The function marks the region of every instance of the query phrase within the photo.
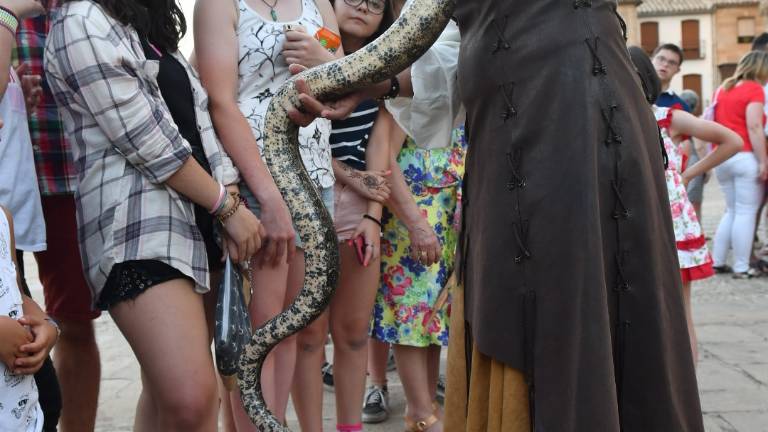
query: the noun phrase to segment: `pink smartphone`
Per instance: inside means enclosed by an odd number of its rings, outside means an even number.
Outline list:
[[[354,247],[359,261],[361,265],[364,265],[365,255],[364,245],[365,243],[364,237],[361,235],[359,235],[353,239],[353,247]]]

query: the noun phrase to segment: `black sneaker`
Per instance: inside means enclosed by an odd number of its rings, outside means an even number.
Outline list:
[[[730,266],[726,265],[723,265],[719,266],[713,266],[713,270],[714,270],[716,274],[724,274],[733,273],[733,269]]]
[[[440,404],[444,404],[445,394],[446,383],[446,379],[445,375],[441,374],[438,376],[436,395],[436,399]]]
[[[333,365],[325,361],[321,369],[322,377],[323,384],[326,390],[333,391],[334,389]]]
[[[380,423],[386,421],[388,417],[388,391],[386,386],[382,386],[372,385],[366,390],[362,412],[362,422],[370,424],[373,423]]]

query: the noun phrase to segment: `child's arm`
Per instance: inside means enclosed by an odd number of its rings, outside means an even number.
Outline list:
[[[390,173],[387,171],[375,171],[369,170],[363,171],[357,170],[336,159],[332,159],[332,164],[334,175],[337,181],[352,188],[359,194],[367,199],[383,202],[389,198],[390,190],[385,177]]]
[[[382,106],[377,115],[365,153],[367,170],[378,172],[382,172],[388,175],[386,171],[390,164],[389,147],[390,135],[394,121],[391,116]],[[383,208],[382,202],[389,198],[389,187],[385,184],[381,184],[375,188],[380,191],[386,187],[386,195],[383,200],[369,199],[365,215],[360,221],[354,233],[353,238],[362,235],[366,246],[364,253],[363,265],[367,266],[371,260],[376,260],[380,254],[380,245],[382,224],[381,224]]]
[[[743,141],[739,135],[727,128],[717,123],[701,119],[681,110],[674,110],[669,132],[675,137],[686,135],[691,136],[703,141],[719,143],[715,150],[707,155],[694,165],[688,167],[682,175],[684,184],[687,185],[690,180],[709,171],[731,157],[743,148]]]
[[[21,345],[17,347],[18,353],[9,368],[17,374],[28,375],[37,372],[42,365],[45,358],[55,343],[58,337],[58,329],[49,321],[47,316],[31,298],[23,294],[23,316],[16,323],[24,332],[27,336],[27,340]],[[13,234],[13,220],[11,215],[4,207],[3,210],[9,223],[10,239],[10,248],[12,260],[16,269],[17,285],[20,289],[22,285],[21,275],[15,255],[15,238]],[[31,333],[22,326],[29,326]]]
[[[9,370],[14,371],[16,358],[25,356],[20,347],[32,342],[33,338],[29,331],[19,322],[7,316],[0,316],[0,359],[6,366]],[[4,212],[9,223],[10,241],[9,250],[13,260],[16,265],[15,254],[15,240],[13,234],[13,222],[10,213],[0,205],[0,209]],[[19,280],[17,270],[17,281]]]

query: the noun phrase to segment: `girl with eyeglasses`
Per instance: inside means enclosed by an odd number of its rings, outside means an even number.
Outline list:
[[[389,196],[386,171],[389,164],[389,134],[394,123],[379,100],[369,99],[360,103],[348,119],[333,121],[330,141],[336,182],[334,188],[334,204],[335,226],[339,243],[341,272],[336,292],[327,312],[298,335],[298,344],[300,349],[293,386],[292,397],[302,431],[323,431],[322,401],[323,397],[323,383],[319,372],[323,359],[324,347],[329,329],[334,345],[333,356],[337,431],[353,432],[362,430],[360,407],[365,389],[368,333],[380,272],[380,247],[382,204]],[[334,2],[335,13],[338,21],[343,49],[347,53],[360,49],[389,27],[392,17],[385,13],[389,6],[383,0],[339,0]],[[296,63],[311,67],[311,59],[296,57]]]
[[[294,299],[304,282],[304,256],[287,207],[261,157],[262,133],[267,107],[280,86],[291,77],[288,66],[300,59],[311,66],[332,60],[342,53],[332,54],[313,37],[323,27],[334,33],[338,33],[335,16],[328,0],[198,0],[195,7],[195,48],[201,78],[210,95],[209,103],[214,125],[226,150],[241,173],[240,191],[251,209],[260,216],[266,232],[264,248],[250,262],[252,297],[250,305],[251,319],[254,326],[259,326],[279,313]],[[329,147],[330,121],[321,118],[299,131],[300,152],[306,168],[331,212],[333,205],[332,195],[334,180]],[[284,420],[296,361],[296,337],[281,342],[268,356],[262,371],[261,383],[266,402],[278,419]],[[237,431],[255,430],[243,408],[238,392],[233,392],[232,403]]]

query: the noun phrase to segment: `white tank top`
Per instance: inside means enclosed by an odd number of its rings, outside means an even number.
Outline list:
[[[43,414],[38,402],[38,394],[33,375],[13,375],[0,361],[0,370],[2,377],[0,384],[0,431],[38,432],[42,430],[43,422]],[[11,250],[10,233],[10,226],[4,212],[0,208],[0,315],[17,320],[23,315],[21,294],[16,279],[16,270],[11,256],[16,252]]]
[[[264,117],[271,99],[281,85],[291,77],[287,62],[282,54],[285,38],[283,28],[285,24],[302,25],[310,35],[315,34],[323,25],[322,17],[313,0],[302,0],[302,15],[295,21],[274,22],[270,19],[262,17],[243,0],[238,0],[239,18],[237,33],[239,41],[238,82],[238,104],[241,111],[248,121],[255,136],[261,153],[263,146],[262,132],[264,123]],[[331,187],[335,181],[332,169],[329,140],[331,125],[327,119],[318,119],[305,128],[301,128],[299,136],[300,151],[305,167],[316,184],[322,188]]]
[[[6,207],[14,217],[14,224],[16,247],[21,250],[31,252],[46,250],[45,222],[43,216],[30,136],[24,96],[16,73],[11,69],[9,83],[5,94],[0,102],[0,117],[5,122],[0,132],[0,205]]]

